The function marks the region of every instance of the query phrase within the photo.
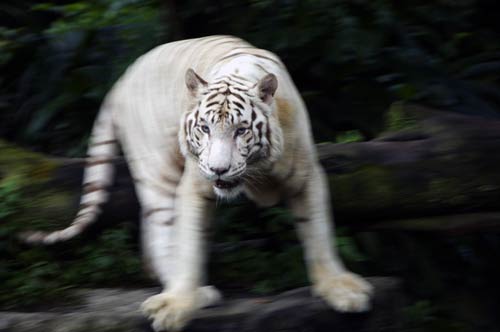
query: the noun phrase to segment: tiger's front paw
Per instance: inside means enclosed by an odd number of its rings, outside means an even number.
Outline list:
[[[159,294],[150,297],[142,304],[141,308],[142,312],[152,320],[152,326],[155,331],[179,331],[189,322],[196,311],[201,308],[215,303],[221,300],[221,296],[217,289],[211,286],[206,286],[194,291],[172,292],[168,290]]]
[[[347,272],[336,274],[331,274],[322,278],[317,284],[312,287],[315,294],[321,296],[330,306],[339,311],[344,312],[360,312],[369,310],[371,306],[370,303],[370,299],[373,292],[373,287],[361,277],[355,274]]]

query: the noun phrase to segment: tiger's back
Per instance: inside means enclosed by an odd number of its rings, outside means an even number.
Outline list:
[[[169,43],[158,47],[141,57],[131,66],[117,83],[106,100],[102,112],[106,112],[108,107],[111,109],[113,120],[118,130],[119,138],[131,168],[139,160],[147,159],[150,167],[155,165],[163,169],[168,168],[176,174],[181,170],[182,160],[178,150],[177,137],[181,115],[189,106],[189,97],[184,85],[185,72],[188,68],[192,68],[203,77],[209,77],[222,65],[246,55],[256,55],[255,60],[260,61],[274,73],[280,76],[280,86],[277,92],[279,100],[289,100],[290,104],[300,98],[280,60],[272,53],[252,46],[239,38],[228,36],[215,36]],[[289,119],[281,119],[290,126],[293,121],[291,117],[295,116],[289,108],[282,107],[282,116]],[[250,77],[241,67],[241,76]],[[259,79],[254,77],[255,82]]]

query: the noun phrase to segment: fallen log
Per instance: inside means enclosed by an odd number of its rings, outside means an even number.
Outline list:
[[[399,119],[405,125],[397,131],[389,131],[372,141],[341,144],[326,144],[318,146],[321,161],[326,170],[330,174],[336,214],[340,220],[372,222],[378,220],[424,217],[440,215],[483,212],[499,210],[500,194],[500,121],[438,111],[416,106],[406,106],[395,104],[388,114]]]
[[[500,210],[500,121],[438,111],[416,106],[407,106],[396,104],[387,112],[393,123],[389,123],[387,131],[379,137],[370,141],[339,144],[326,143],[318,145],[319,156],[324,167],[330,175],[334,209],[338,222],[362,227],[393,219],[413,219],[405,225],[424,225],[415,218],[434,216],[469,214],[468,222],[474,224],[474,218],[469,215]],[[0,141],[0,186],[17,186],[22,195],[17,205],[21,206],[11,217],[23,224],[29,224],[34,217],[47,222],[38,222],[39,229],[52,229],[68,223],[76,211],[81,188],[84,159],[52,158],[21,149]],[[100,218],[108,222],[137,219],[138,207],[132,183],[124,159],[116,158],[117,173],[115,184],[112,188],[110,202],[104,206],[104,216]],[[500,222],[497,217],[488,216],[488,225]],[[447,221],[447,229],[453,226]],[[457,222],[462,228],[464,222]]]

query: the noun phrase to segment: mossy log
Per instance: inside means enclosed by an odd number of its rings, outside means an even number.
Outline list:
[[[454,222],[464,229],[486,214],[487,226],[497,225],[497,215],[493,212],[500,209],[500,121],[460,115],[414,106],[394,104],[387,114],[387,131],[379,137],[370,141],[339,144],[318,144],[321,162],[330,175],[334,208],[338,222],[363,227],[394,219],[412,219],[409,223],[392,223],[407,228],[429,228],[440,219],[417,219],[423,217],[455,214],[447,222],[447,226],[437,225],[436,229],[451,229]],[[84,159],[70,159],[52,158],[16,147],[0,141],[0,195],[7,195],[9,186],[23,193],[18,203],[22,208],[13,217],[24,224],[33,224],[33,219],[40,220],[40,228],[54,229],[55,225],[66,225],[72,218],[78,205]],[[122,158],[116,158],[117,174],[110,201],[104,208],[103,219],[108,222],[137,219],[138,207],[130,177],[125,163]],[[460,214],[467,214],[464,221]]]
[[[53,230],[68,224],[73,219],[78,207],[81,192],[81,188],[85,158],[55,158],[39,153],[35,153],[0,140],[0,218],[8,221],[10,225],[16,228],[31,229],[31,228]],[[115,162],[116,166],[116,179],[111,191],[112,197],[109,203],[105,206],[101,219],[111,223],[116,221],[133,220],[137,219],[138,205],[133,186],[126,164],[122,158],[117,158]]]
[[[372,141],[341,144],[323,144],[318,146],[321,162],[331,177],[334,204],[338,219],[372,223],[377,220],[400,219],[412,218],[415,225],[421,223],[414,218],[444,215],[458,215],[455,219],[464,229],[464,221],[459,215],[467,213],[467,224],[474,224],[474,218],[470,216],[476,214],[479,220],[484,218],[479,213],[489,212],[487,219],[491,221],[492,212],[500,209],[500,121],[438,111],[422,107],[394,104],[388,113],[388,131]]]

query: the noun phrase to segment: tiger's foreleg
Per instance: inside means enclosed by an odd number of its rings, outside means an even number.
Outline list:
[[[173,268],[169,271],[168,284],[162,293],[151,297],[143,303],[142,309],[153,321],[153,328],[158,331],[178,331],[189,321],[196,310],[220,300],[220,295],[215,288],[208,286],[202,287],[204,279],[205,251],[204,239],[206,230],[207,222],[211,215],[212,203],[205,198],[201,189],[203,186],[196,166],[186,161],[186,167],[180,183],[177,189],[174,252]],[[157,250],[162,250],[159,246]]]
[[[355,312],[368,310],[370,306],[370,296],[372,292],[372,286],[359,276],[346,270],[335,249],[334,244],[332,225],[330,217],[330,202],[326,176],[319,165],[314,165],[304,187],[295,195],[289,199],[290,207],[296,220],[298,233],[305,251],[305,256],[309,277],[313,285],[314,294],[321,296],[329,305],[340,311]]]

